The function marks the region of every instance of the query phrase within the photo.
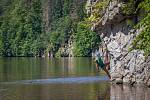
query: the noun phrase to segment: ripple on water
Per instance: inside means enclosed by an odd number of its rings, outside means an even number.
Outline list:
[[[72,77],[58,78],[43,79],[28,80],[24,80],[12,82],[4,82],[1,84],[70,84],[77,83],[75,84],[84,83],[92,83],[101,81],[105,81],[109,80],[108,77],[104,76],[88,76],[86,77]]]

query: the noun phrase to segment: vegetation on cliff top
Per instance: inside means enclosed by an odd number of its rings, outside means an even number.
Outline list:
[[[104,1],[100,1],[93,5],[92,6],[92,13],[88,18],[88,20],[92,23],[94,23],[98,21],[99,19],[100,21],[100,19],[104,13],[105,8],[108,6],[110,0],[106,0]]]
[[[135,40],[134,39],[132,46],[133,44],[133,49],[136,49],[143,50],[146,56],[148,56],[150,53],[150,0],[142,0],[144,1],[140,3],[138,7],[139,9],[144,10],[144,17],[136,26],[137,29],[142,29],[142,32],[137,36]]]
[[[131,50],[136,49],[143,50],[146,56],[148,56],[150,53],[150,41],[149,43],[150,39],[150,0],[123,0],[124,4],[123,2],[123,5],[121,9],[122,9],[121,15],[122,13],[125,16],[127,16],[126,21],[127,25],[128,25],[133,28],[140,29],[142,29],[142,31],[135,39],[132,44],[132,48],[129,49]],[[91,23],[95,23],[99,21],[105,11],[106,8],[110,0],[103,0],[96,3],[96,4],[92,6],[92,13],[90,17],[88,19]],[[136,18],[134,20],[131,18],[135,17],[139,16],[140,16],[141,19],[140,20]],[[143,14],[140,13],[143,12]]]

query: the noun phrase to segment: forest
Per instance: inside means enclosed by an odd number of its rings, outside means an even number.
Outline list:
[[[97,34],[91,30],[91,25],[93,18],[89,18],[86,14],[85,7],[87,0],[0,0],[0,56],[7,56],[11,57],[16,56],[51,56],[49,55],[56,56],[69,56],[68,53],[61,53],[62,49],[63,48],[67,47],[71,40],[73,48],[74,49],[70,49],[73,51],[73,56],[91,56],[93,49],[102,41]],[[150,52],[150,7],[149,0],[140,0],[140,3],[135,9],[133,5],[139,0],[125,0],[128,4],[125,10],[127,14],[134,13],[138,9],[143,9],[145,13],[143,19],[132,27],[138,29],[142,27],[144,29],[141,33],[133,42],[133,49],[139,49],[144,51],[147,56]],[[99,7],[104,7],[105,3],[101,3],[101,4],[97,6],[99,10]],[[96,17],[100,17],[99,12],[96,12]]]
[[[76,43],[77,48],[74,49],[76,55],[74,56],[90,56],[91,51],[92,49],[96,44],[95,39],[97,38],[95,33],[89,30],[91,28],[84,23],[84,19],[86,16],[85,12],[85,8],[86,0],[79,0],[75,2],[74,0],[0,0],[0,56],[41,56],[50,52],[59,56],[61,56],[59,53],[59,48],[65,46],[67,43],[70,36],[76,37],[77,38],[73,40],[79,42]],[[78,48],[78,47],[80,43],[77,43],[80,42],[84,42],[87,44],[81,43],[84,45],[82,46]],[[77,36],[81,33],[83,33],[83,35],[79,36]],[[88,36],[86,40],[84,36]],[[91,37],[92,35],[93,39],[91,41]],[[45,13],[48,16],[44,16]],[[48,3],[50,5],[45,5]],[[84,40],[82,41],[78,41],[78,40]],[[46,21],[44,20],[47,19]]]

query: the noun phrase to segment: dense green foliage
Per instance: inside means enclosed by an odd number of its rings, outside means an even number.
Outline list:
[[[98,46],[99,42],[101,42],[100,39],[99,35],[98,37],[95,32],[91,31],[90,27],[90,23],[86,22],[88,21],[84,21],[79,23],[78,22],[77,28],[77,32],[74,34],[75,38],[74,51],[74,55],[77,56],[91,56],[92,51],[94,47]]]
[[[53,19],[54,19],[51,25],[52,25],[52,29],[49,35],[50,39],[50,46],[46,49],[49,49],[46,51],[50,51],[54,53],[55,54],[57,54],[54,56],[64,56],[61,53],[61,49],[67,45],[68,43],[69,38],[74,34],[72,33],[75,33],[77,29],[76,27],[78,22],[80,22],[85,16],[84,9],[85,1],[87,0],[83,0],[82,3],[76,4],[75,5],[75,1],[71,0],[66,0],[62,1],[60,0],[56,0],[55,3],[55,5],[53,9]]]
[[[0,56],[41,56],[45,54],[50,52],[59,56],[61,56],[61,49],[67,46],[69,41],[70,37],[73,37],[73,44],[74,48],[73,51],[75,56],[90,56],[93,49],[100,41],[99,37],[97,37],[96,33],[90,30],[90,25],[97,22],[102,16],[110,0],[103,0],[99,2],[92,6],[92,12],[91,16],[87,17],[84,10],[86,2],[86,0],[78,0],[80,1],[72,0],[51,0],[52,6],[48,6],[47,9],[51,10],[51,13],[47,12],[43,10],[43,4],[50,0],[43,0],[45,1],[39,0],[0,0]],[[133,46],[132,49],[139,49],[144,51],[147,56],[150,52],[150,0],[124,0],[124,6],[122,10],[122,14],[126,16],[138,16],[139,9],[143,11],[143,19],[137,24],[136,28],[140,29],[141,28],[143,29],[141,33],[136,38],[133,42]],[[46,12],[49,17],[48,21],[51,23],[46,22],[50,25],[50,30],[47,32],[45,31],[43,19],[46,18],[42,15]],[[127,24],[130,24],[130,26],[133,26],[132,19],[127,19]]]
[[[125,2],[123,7],[122,8],[123,13],[127,15],[133,15],[136,9],[136,5],[135,7],[137,0],[126,0],[126,2]]]
[[[64,46],[68,41],[68,39],[72,32],[72,27],[74,27],[72,23],[73,23],[70,17],[68,16],[64,16],[66,17],[63,17],[56,21],[55,24],[53,21],[53,28],[54,28],[52,32],[51,32],[49,37],[50,37],[51,48],[50,46],[49,49],[50,50],[57,51],[58,50],[60,46]]]
[[[142,31],[136,38],[133,42],[133,49],[137,49],[142,50],[144,51],[146,56],[150,54],[150,0],[145,0],[139,4],[139,8],[141,8],[146,12],[142,14],[146,15],[145,16],[138,24],[136,27],[136,28],[141,29],[142,29]]]
[[[50,15],[49,12],[45,12],[51,17],[47,21],[51,20],[49,24],[50,24],[50,30],[46,33],[45,33],[43,21],[44,17],[43,15],[44,11],[42,6],[42,2],[43,3],[49,2],[49,0],[43,0],[45,1],[39,0],[0,0],[0,56],[42,56],[43,54],[51,52],[58,55],[60,52],[61,48],[68,44],[68,41],[71,35],[72,37],[73,33],[80,35],[80,34],[84,35],[88,35],[83,32],[78,30],[80,29],[79,28],[77,29],[78,22],[82,21],[86,15],[84,12],[84,8],[85,6],[86,0],[77,1],[71,0],[51,0],[52,6],[48,6],[51,11]],[[85,52],[86,52],[92,47],[86,47],[86,49],[84,48]],[[75,40],[77,40],[81,42],[82,43],[76,36]],[[85,57],[88,54],[84,54]],[[89,29],[86,30],[89,31]],[[78,48],[77,45],[76,48]],[[78,54],[81,55],[83,54]]]
[[[13,1],[10,5],[9,10],[8,8],[3,16],[1,16],[0,33],[0,54],[4,56],[32,56],[37,54],[35,53],[40,53],[43,48],[43,46],[41,47],[38,45],[40,41],[40,34],[42,33],[42,29],[41,25],[42,23],[41,16],[42,12],[41,8],[41,4],[40,0],[33,0],[32,3],[30,3],[26,0],[13,0]]]

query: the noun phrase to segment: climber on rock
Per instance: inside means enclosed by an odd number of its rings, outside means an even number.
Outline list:
[[[105,59],[104,63],[101,56],[101,52],[100,54],[99,50],[96,50],[95,56],[95,60],[96,68],[99,72],[100,68],[104,70],[110,79],[111,79],[111,77],[108,71],[110,68],[109,69],[110,63],[108,60],[108,52],[106,52]]]

